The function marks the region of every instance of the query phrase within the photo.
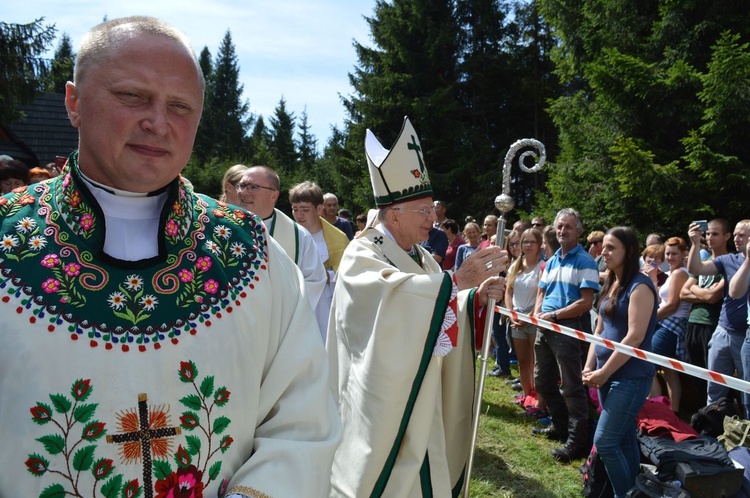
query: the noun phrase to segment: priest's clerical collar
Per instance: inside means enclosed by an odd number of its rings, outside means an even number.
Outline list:
[[[159,225],[160,215],[169,194],[165,189],[161,193],[154,195],[147,193],[136,193],[124,191],[100,184],[82,175],[83,180],[100,206],[105,218],[106,231],[103,249],[105,253],[114,258],[127,261],[138,261],[155,257],[159,254]]]
[[[79,170],[82,178],[90,185],[114,195],[124,197],[155,197],[167,191],[168,185],[154,191],[145,193],[133,192],[118,189],[98,182],[86,176],[83,172]]]

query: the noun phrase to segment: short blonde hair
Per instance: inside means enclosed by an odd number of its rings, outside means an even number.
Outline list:
[[[222,179],[222,193],[219,200],[226,203],[226,184],[229,183],[235,186],[240,182],[245,172],[249,169],[247,166],[241,164],[237,164],[227,169]]]
[[[606,234],[602,231],[593,231],[587,236],[587,240],[590,244],[593,240],[597,239],[602,240]]]
[[[172,40],[183,46],[194,63],[201,87],[205,92],[205,79],[198,58],[184,34],[164,21],[154,17],[144,16],[130,16],[106,21],[95,26],[83,36],[75,62],[74,81],[76,85],[80,84],[86,74],[92,67],[110,59],[114,50],[120,47],[123,42],[136,38],[144,34],[149,34],[163,36]]]

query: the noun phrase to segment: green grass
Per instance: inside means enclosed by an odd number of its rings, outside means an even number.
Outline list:
[[[557,462],[550,456],[550,451],[561,444],[545,438],[531,435],[531,429],[536,423],[518,415],[523,410],[512,402],[515,393],[504,378],[486,377],[485,387],[470,492],[471,498],[524,497],[532,498],[579,497],[582,486],[578,470],[584,460],[578,460],[566,465]]]

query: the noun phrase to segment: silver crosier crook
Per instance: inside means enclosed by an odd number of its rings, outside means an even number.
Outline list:
[[[512,144],[505,157],[503,167],[503,182],[502,193],[495,198],[494,206],[501,213],[498,221],[496,239],[494,245],[503,247],[504,243],[506,221],[504,216],[514,208],[515,203],[510,194],[511,167],[514,158],[520,150],[530,148],[536,149],[538,153],[533,150],[527,150],[520,155],[518,160],[521,170],[527,173],[535,173],[542,169],[546,161],[546,152],[545,147],[539,140],[526,138],[517,141]],[[480,357],[480,370],[473,411],[472,436],[469,457],[465,477],[464,498],[469,498],[470,481],[477,438],[485,380],[491,340],[494,317],[495,299],[488,299],[484,335],[484,340]],[[525,166],[524,161],[529,156],[535,157],[536,165],[530,168]]]

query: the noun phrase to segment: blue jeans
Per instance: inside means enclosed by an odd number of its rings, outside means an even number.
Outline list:
[[[747,331],[741,347],[741,363],[743,367],[743,371],[742,376],[743,380],[750,381],[750,327]],[[750,393],[743,392],[742,397],[744,408],[745,406],[746,419],[750,419]]]
[[[599,396],[603,407],[594,437],[594,444],[603,462],[613,487],[616,498],[624,497],[634,485],[636,477],[639,471],[640,453],[636,432],[635,417],[643,406],[651,388],[653,378],[649,376],[643,378],[610,380],[599,389]]]
[[[743,363],[741,351],[745,349],[744,342],[746,341],[745,334],[741,332],[730,332],[720,325],[718,325],[711,337],[709,343],[707,368],[722,374],[732,376],[737,369],[738,374],[738,378],[743,378]],[[707,404],[715,402],[720,398],[729,395],[729,387],[709,381],[707,391]]]
[[[503,372],[510,373],[510,348],[506,338],[507,322],[501,323],[503,316],[499,313],[495,313],[492,334],[496,347],[495,352],[496,360],[496,364]]]

